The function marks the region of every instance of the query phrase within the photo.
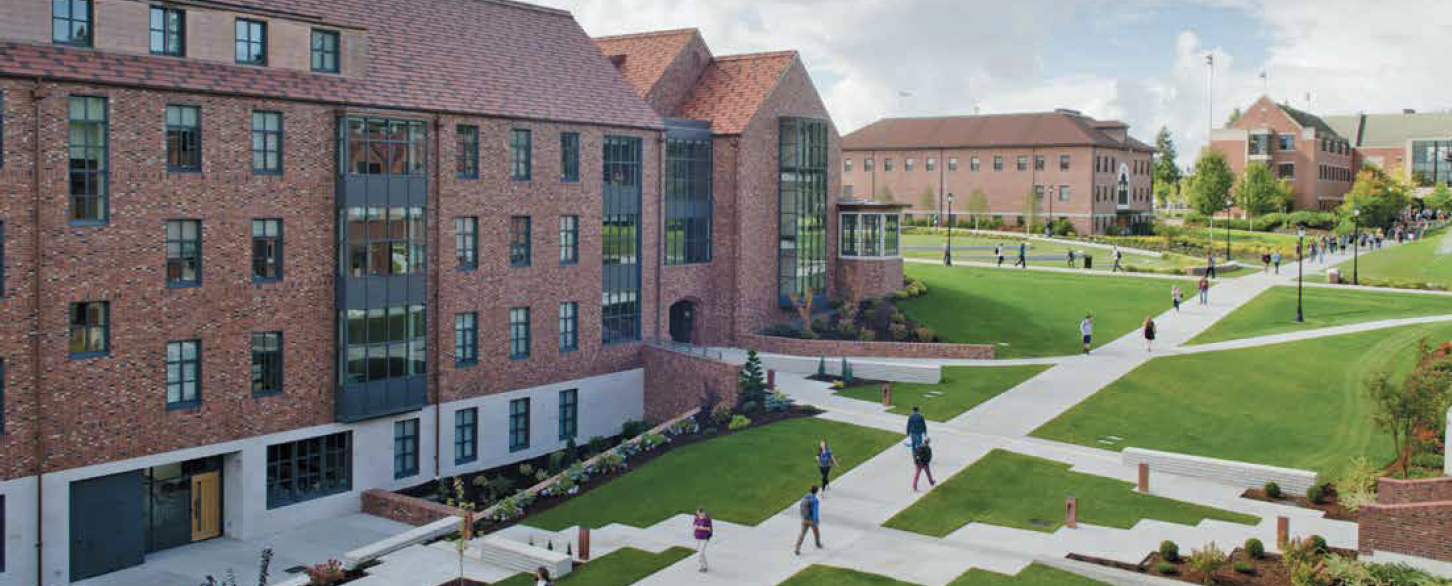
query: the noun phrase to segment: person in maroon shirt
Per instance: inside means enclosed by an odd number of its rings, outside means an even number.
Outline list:
[[[707,546],[713,534],[713,526],[711,517],[705,512],[704,508],[698,508],[694,520],[694,537],[697,543],[697,547],[699,556],[699,572],[708,572],[708,567],[706,554]]]

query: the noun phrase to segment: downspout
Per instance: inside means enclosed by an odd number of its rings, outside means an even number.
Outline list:
[[[44,484],[43,480],[45,451],[43,430],[47,427],[44,420],[46,413],[43,403],[40,343],[41,329],[40,308],[42,274],[41,251],[41,162],[42,158],[41,129],[42,100],[44,96],[41,79],[37,77],[34,81],[32,100],[34,109],[32,138],[33,158],[31,163],[33,180],[32,234],[34,273],[32,280],[33,330],[31,347],[32,355],[32,383],[37,415],[34,425],[34,449],[36,485],[36,585],[44,585]]]
[[[430,256],[429,272],[432,287],[429,295],[436,325],[431,331],[432,337],[430,343],[434,349],[434,356],[441,356],[440,335],[439,330],[443,327],[442,316],[439,310],[440,253],[441,207],[441,136],[442,122],[439,116],[435,115],[433,121],[433,179],[430,190],[434,200],[432,208],[433,224],[431,231]],[[441,426],[442,390],[440,385],[442,360],[438,360],[430,369],[430,375],[433,380],[434,418],[434,478],[439,480],[441,473]]]

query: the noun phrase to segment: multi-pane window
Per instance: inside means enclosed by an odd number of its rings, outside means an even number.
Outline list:
[[[1040,155],[1034,155],[1034,170],[1039,171],[1045,170],[1046,164],[1045,157]]]
[[[529,357],[531,344],[530,325],[530,308],[526,307],[509,308],[508,338],[509,348],[509,357],[513,359],[523,359]]]
[[[980,170],[981,166],[981,162],[980,157],[974,156],[970,158],[970,171],[976,172]]]
[[[936,170],[937,162],[937,158],[927,158],[925,162],[925,171],[930,172]]]
[[[468,408],[455,411],[455,427],[454,440],[455,464],[458,465],[477,461],[478,427],[478,408]]]
[[[427,134],[423,121],[349,117],[342,122],[347,128],[345,151],[338,153],[343,162],[340,166],[347,169],[347,173],[353,175],[422,175],[425,171],[425,150]]]
[[[1016,170],[1021,171],[1026,171],[1028,168],[1028,156],[1024,155],[1019,155],[1016,160]]]
[[[394,477],[398,479],[416,475],[419,468],[419,418],[394,422]]]
[[[863,168],[865,172],[870,172],[874,171],[874,158],[870,157],[866,157],[864,160]]]
[[[454,218],[457,267],[463,270],[471,270],[477,268],[478,240],[477,230],[478,226],[478,217],[468,217]]]
[[[1283,162],[1278,164],[1277,169],[1277,177],[1283,179],[1294,180],[1295,176],[1295,164],[1292,162]]]
[[[948,171],[957,171],[959,164],[959,157],[950,157],[948,160]]]
[[[454,323],[454,344],[456,365],[466,365],[476,363],[478,359],[478,346],[477,313],[473,312],[455,314]]]
[[[260,174],[281,174],[283,169],[282,160],[283,133],[282,120],[282,114],[278,112],[256,111],[252,115],[252,138],[253,172]]]
[[[1058,192],[1058,198],[1060,202],[1068,202],[1070,199],[1070,185],[1060,185]]]
[[[578,433],[578,389],[567,389],[559,392],[559,441],[567,441],[576,437]]]
[[[166,222],[166,282],[168,286],[175,287],[195,286],[201,283],[201,230],[201,222],[197,220],[171,220]]]
[[[283,242],[282,219],[255,219],[252,223],[252,278],[254,282],[278,281],[283,278]]]
[[[351,432],[342,432],[336,434],[268,446],[266,472],[267,506],[270,509],[346,492],[351,489]]]
[[[93,8],[91,0],[52,0],[52,37],[53,43],[78,46],[91,46],[93,35]]]
[[[606,136],[603,147],[602,250],[601,324],[602,340],[606,344],[640,339],[641,327],[640,293],[641,289],[640,263],[642,182],[641,178],[642,140],[634,137]]]
[[[1418,186],[1423,187],[1452,182],[1452,141],[1446,140],[1414,140],[1411,144],[1411,157],[1412,179]]]
[[[509,451],[514,452],[528,449],[530,442],[530,398],[525,398],[510,400],[509,427]]]
[[[350,207],[345,210],[349,264],[349,275],[355,277],[401,275],[424,271],[426,247],[425,219],[423,207]]]
[[[579,306],[578,302],[561,302],[559,306],[558,316],[559,348],[560,352],[572,351],[578,349],[578,316]]]
[[[200,107],[190,106],[168,105],[165,110],[167,157],[167,166],[169,171],[178,172],[193,172],[200,171],[202,166],[200,115]]]
[[[340,36],[338,32],[314,29],[311,34],[311,68],[313,72],[328,73],[339,73]]]
[[[267,26],[265,22],[242,18],[237,18],[235,25],[235,59],[238,64],[265,66],[267,62]]]
[[[381,308],[344,310],[341,317],[346,324],[347,345],[345,350],[347,367],[346,382],[350,384],[426,374],[426,314],[424,305],[401,305]]]
[[[853,160],[849,158],[844,158],[843,161],[844,168],[844,172],[851,173],[853,165]]]
[[[185,55],[185,12],[179,8],[154,6],[150,8],[149,36],[150,52],[154,54],[180,57]]]
[[[471,125],[457,125],[456,130],[456,148],[455,152],[456,168],[456,177],[463,179],[475,179],[479,177],[479,130],[477,126]]]
[[[196,340],[169,342],[166,347],[166,404],[169,409],[193,407],[200,403],[200,341]]]
[[[711,258],[713,201],[712,196],[712,146],[710,140],[668,140],[666,148],[665,211],[665,264],[672,265],[709,262]]]
[[[83,302],[70,304],[69,335],[69,351],[73,358],[105,354],[109,348],[109,303],[102,301],[97,302]]]
[[[281,393],[283,388],[283,371],[282,332],[251,333],[251,384],[253,396],[265,396]]]
[[[567,132],[560,135],[561,143],[561,180],[565,182],[575,182],[580,180],[579,159],[579,133]]]
[[[559,259],[561,265],[572,265],[578,263],[579,257],[579,216],[575,215],[560,216],[559,227],[559,245],[560,255]]]
[[[915,165],[916,159],[909,157],[904,159],[904,171],[909,172],[913,171]]]
[[[883,163],[883,168],[886,173],[892,171],[893,163],[892,165],[893,160],[889,157],[885,157]]]
[[[993,171],[1003,171],[1003,157],[1000,155],[995,155],[993,158]]]
[[[107,98],[74,96],[69,99],[69,175],[70,221],[83,223],[106,222],[109,216],[109,167]]]
[[[515,181],[527,181],[531,180],[532,160],[532,138],[531,131],[526,129],[512,129],[510,135],[511,167],[511,179]]]
[[[1067,154],[1061,154],[1059,157],[1059,169],[1062,171],[1066,171],[1070,170],[1071,162],[1071,155]]]
[[[817,119],[783,118],[780,123],[779,168],[779,189],[781,196],[778,227],[778,304],[782,306],[794,305],[793,298],[810,297],[824,297],[826,292],[828,243],[827,239],[828,129],[826,121]]]
[[[511,216],[510,221],[509,261],[511,267],[528,267],[531,263],[531,218],[527,216]]]

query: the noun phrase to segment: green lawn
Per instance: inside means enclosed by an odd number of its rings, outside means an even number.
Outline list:
[[[1101,586],[1103,583],[1050,567],[1035,563],[1026,567],[1017,575],[1011,576],[974,568],[969,570],[947,586]],[[884,576],[828,566],[813,565],[777,586],[919,586],[911,583],[898,581]]]
[[[926,296],[896,302],[898,307],[909,317],[934,330],[945,342],[997,344],[999,358],[1064,355],[1082,352],[1078,326],[1086,313],[1094,314],[1096,347],[1139,328],[1147,315],[1156,315],[1170,308],[1171,289],[1176,281],[1156,278],[1101,276],[1003,269],[909,264],[906,268],[907,275],[924,281],[930,290]],[[1179,281],[1187,299],[1193,299],[1195,281]]]
[[[1279,286],[1268,290],[1230,314],[1192,340],[1190,344],[1208,343],[1273,334],[1406,317],[1452,314],[1452,298],[1422,294],[1404,294],[1348,289],[1304,288],[1303,295],[1304,324],[1295,322],[1297,291],[1295,286]]]
[[[1129,446],[1311,470],[1335,476],[1349,459],[1362,454],[1374,462],[1390,461],[1392,452],[1390,438],[1371,424],[1371,404],[1363,385],[1370,373],[1386,370],[1396,375],[1408,372],[1415,358],[1415,344],[1424,337],[1435,343],[1452,339],[1452,325],[1438,324],[1381,330],[1243,349],[1153,359],[1032,433],[1036,437],[1116,450]]]
[[[1031,266],[1065,267],[1067,252],[1071,248],[1076,251],[1076,257],[1085,252],[1094,256],[1094,271],[1109,271],[1113,264],[1111,250],[1079,245],[1034,240],[1029,242],[1028,256],[1053,256],[1053,261],[1030,261]],[[954,255],[955,260],[990,262],[995,260],[991,246],[1002,245],[1005,256],[1005,266],[1010,265],[1016,257],[1018,245],[1021,239],[991,238],[980,236],[955,233],[953,239],[954,249],[967,246],[990,247],[983,250],[967,251],[955,250]],[[932,246],[934,250],[902,250],[903,257],[941,260],[947,237],[927,234],[908,234],[901,237],[901,246]],[[1170,268],[1203,264],[1204,260],[1176,254],[1168,254],[1163,257],[1154,257],[1125,253],[1122,264],[1141,267]],[[1082,267],[1082,260],[1076,265]]]
[[[902,415],[910,414],[912,406],[918,405],[926,418],[933,421],[947,421],[988,400],[1051,367],[1051,365],[1028,365],[999,367],[943,367],[943,381],[938,384],[893,383],[893,406],[890,412]],[[871,384],[851,387],[837,391],[839,395],[875,403],[881,401],[881,384]]]
[[[1135,492],[1133,484],[1109,478],[1072,472],[1068,464],[995,449],[980,460],[934,488],[931,492],[886,522],[887,527],[938,537],[943,537],[972,522],[1049,532],[1059,529],[1064,519],[1065,498],[1078,498],[1080,509],[1078,519],[1082,523],[1128,529],[1144,518],[1193,525],[1206,518],[1251,524],[1258,522],[1254,517]]]
[[[1360,277],[1381,280],[1433,283],[1452,289],[1452,229],[1412,243],[1388,247],[1372,252],[1362,249],[1359,260],[1342,262],[1338,267],[1345,282],[1351,282],[1354,264],[1358,264]]]
[[[568,575],[555,581],[561,586],[629,586],[693,554],[691,548],[673,547],[656,554],[627,547],[593,560],[577,568]],[[520,574],[494,584],[498,586],[533,586],[536,580],[528,574]]]
[[[815,418],[789,420],[678,448],[615,480],[525,521],[526,525],[556,531],[577,525],[597,528],[616,522],[644,529],[677,514],[693,512],[703,505],[715,519],[753,526],[793,504],[818,479],[814,453],[819,439],[827,439],[841,465],[833,474],[842,474],[892,445],[900,438],[898,434]]]

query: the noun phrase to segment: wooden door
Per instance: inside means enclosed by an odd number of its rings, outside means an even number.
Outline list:
[[[191,479],[192,513],[192,542],[214,538],[221,534],[220,522],[221,518],[220,473],[215,471],[194,475]]]

